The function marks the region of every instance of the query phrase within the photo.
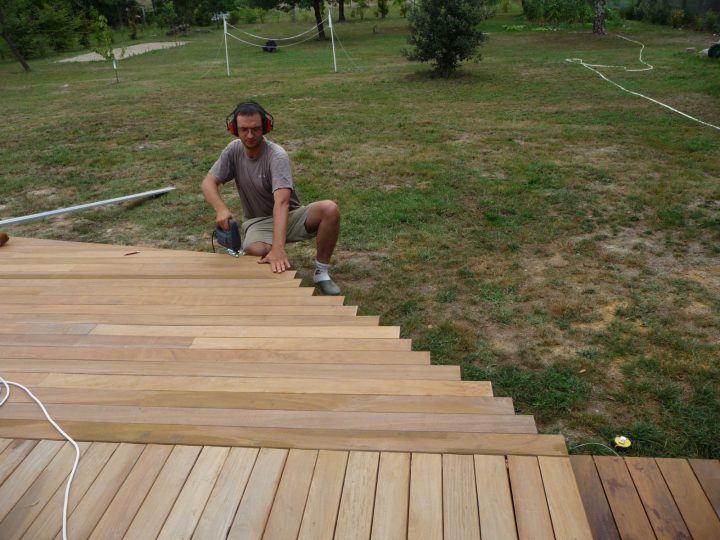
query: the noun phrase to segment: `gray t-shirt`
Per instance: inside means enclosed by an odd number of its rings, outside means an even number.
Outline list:
[[[286,151],[279,145],[264,139],[264,147],[260,155],[254,159],[247,158],[242,141],[238,139],[228,144],[210,170],[209,173],[224,183],[234,179],[242,203],[244,218],[249,219],[260,217],[272,216],[274,204],[273,191],[282,188],[291,188],[290,205],[290,211],[299,208],[301,204],[293,183],[289,157]]]

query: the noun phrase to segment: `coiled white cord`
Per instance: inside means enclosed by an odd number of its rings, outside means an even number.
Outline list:
[[[14,386],[21,389],[26,392],[31,399],[38,405],[51,425],[67,440],[73,445],[76,455],[72,469],[69,475],[65,491],[63,510],[63,521],[62,526],[63,540],[67,540],[67,514],[70,488],[79,463],[80,455],[80,450],[77,444],[52,418],[40,400],[26,387],[22,384],[6,380],[0,375],[0,384],[4,386],[5,390],[5,394],[0,401],[0,407],[6,403],[10,396],[10,386]]]
[[[617,83],[611,80],[596,68],[621,68],[628,72],[639,71],[648,71],[655,68],[643,60],[642,55],[645,45],[641,42],[630,39],[623,36],[617,35],[619,38],[641,45],[639,57],[639,61],[645,65],[645,68],[635,69],[629,69],[624,66],[605,65],[595,64],[589,64],[585,62],[580,58],[571,58],[565,59],[566,62],[580,65],[594,72],[603,79],[624,91],[628,93],[650,101],[682,116],[704,125],[720,131],[720,127],[704,121],[678,110],[666,104],[645,95],[629,90]]]

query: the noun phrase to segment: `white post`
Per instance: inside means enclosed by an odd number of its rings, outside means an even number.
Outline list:
[[[225,47],[226,65],[227,75],[229,78],[230,74],[229,65],[229,60],[227,44],[227,21],[224,17],[223,19],[224,37]]]
[[[336,56],[334,42],[334,34],[332,20],[332,8],[328,6],[328,18],[331,35],[332,48],[333,56],[334,72],[337,72]]]

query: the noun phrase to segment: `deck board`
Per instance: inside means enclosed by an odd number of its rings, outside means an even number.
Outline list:
[[[461,381],[458,366],[433,366],[428,352],[416,351],[396,326],[381,325],[378,316],[362,316],[341,297],[317,296],[312,288],[302,287],[293,270],[277,276],[254,259],[149,248],[14,238],[0,252],[0,371],[4,377],[30,386],[67,431],[82,443],[83,454],[70,499],[70,535],[79,538],[419,538],[553,537],[582,537],[590,529],[562,435],[538,434],[532,417],[515,414],[511,398],[494,397],[489,381]],[[0,411],[0,495],[0,529],[3,537],[59,538],[64,474],[73,454],[28,398],[18,391]],[[713,490],[713,471],[701,463],[702,489]]]

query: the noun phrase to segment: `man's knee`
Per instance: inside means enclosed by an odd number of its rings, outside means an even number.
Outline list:
[[[263,257],[269,253],[272,246],[263,242],[254,242],[247,247],[244,251],[247,255]]]
[[[320,202],[321,206],[322,214],[323,219],[327,219],[333,221],[340,221],[340,210],[338,205],[333,201],[329,200],[325,200]]]

